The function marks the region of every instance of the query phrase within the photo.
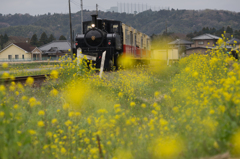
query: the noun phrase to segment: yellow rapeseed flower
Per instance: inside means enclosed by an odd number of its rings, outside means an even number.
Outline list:
[[[0,85],[0,91],[3,92],[6,90],[5,86],[4,85]]]
[[[12,107],[15,109],[18,109],[19,105],[18,107],[18,104],[16,104]]]
[[[231,143],[233,146],[231,150],[232,154],[236,156],[236,157],[240,157],[240,150],[239,152],[240,148],[240,129],[232,136],[231,141]]]
[[[5,72],[2,74],[2,78],[9,78],[9,73]]]
[[[67,103],[66,103],[63,105],[63,109],[66,110],[71,106]]]
[[[65,155],[64,154],[66,153],[66,149],[62,147],[61,150],[61,154]]]
[[[135,102],[131,102],[130,105],[132,107],[134,107],[136,105]]]
[[[58,92],[56,89],[54,89],[50,91],[50,95],[53,96],[57,96]]]
[[[51,123],[53,124],[57,123],[57,119],[55,118],[53,119],[52,119]]]
[[[3,68],[7,68],[8,67],[8,63],[4,62],[2,65]]]
[[[5,114],[3,111],[0,111],[0,118],[3,118]]]
[[[34,82],[34,78],[30,77],[28,77],[26,81],[26,85],[32,86]]]
[[[37,100],[33,97],[32,96],[29,100],[29,103],[30,107],[34,107],[37,103]]]
[[[39,121],[38,123],[38,127],[43,127],[45,125],[43,121]]]
[[[142,103],[144,104],[141,104],[142,109],[143,108],[146,108],[146,104]]]
[[[31,129],[27,131],[32,135],[35,135],[36,133],[37,132]]]
[[[38,115],[43,116],[45,115],[45,112],[42,110],[41,109],[38,113]]]
[[[57,79],[59,74],[56,70],[52,70],[50,74],[50,78],[55,79]]]

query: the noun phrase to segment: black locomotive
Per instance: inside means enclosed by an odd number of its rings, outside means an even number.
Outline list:
[[[118,67],[117,65],[117,61],[118,57],[122,54],[123,50],[123,39],[122,26],[122,22],[118,21],[103,19],[97,18],[97,15],[92,15],[92,21],[87,21],[83,22],[83,34],[77,34],[75,39],[75,43],[76,47],[75,46],[74,52],[77,53],[77,49],[81,47],[82,53],[82,55],[86,55],[87,59],[92,60],[92,64],[96,64],[96,68],[99,68],[101,63],[102,55],[103,52],[106,51],[106,54],[104,66],[105,69],[110,69],[114,66]]]

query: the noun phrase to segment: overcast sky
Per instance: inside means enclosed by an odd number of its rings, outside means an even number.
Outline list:
[[[195,9],[193,10],[206,9],[228,10],[231,11],[240,12],[240,0],[146,0],[89,0],[83,0],[83,8],[91,10],[95,9],[96,4],[100,5],[99,6],[99,10],[105,11],[113,6],[117,6],[118,3],[125,3],[125,4],[129,3],[129,8],[131,3],[135,6],[134,4],[140,4],[142,10],[142,3],[145,10],[146,5],[154,10],[165,8],[184,9]],[[5,14],[9,14],[21,13],[23,14],[28,13],[32,15],[43,14],[50,12],[51,13],[68,13],[68,0],[1,0],[0,13]],[[71,4],[72,12],[74,13],[80,10],[80,0],[71,0]]]

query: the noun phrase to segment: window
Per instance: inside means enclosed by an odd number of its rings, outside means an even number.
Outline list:
[[[19,55],[15,55],[15,59],[19,59]]]
[[[117,33],[118,33],[118,25],[116,24],[117,25],[113,25],[112,28],[112,32]]]
[[[12,55],[8,55],[8,59],[11,60],[12,59]]]
[[[141,47],[143,47],[143,37],[141,37]]]
[[[22,59],[24,59],[24,55],[22,55]]]
[[[205,43],[203,41],[199,41],[198,43],[199,45],[203,45]]]

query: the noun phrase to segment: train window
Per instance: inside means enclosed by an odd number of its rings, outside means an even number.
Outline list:
[[[117,25],[113,25],[112,28],[114,33],[118,33],[118,29],[119,25],[115,24]]]
[[[88,25],[87,27],[87,31],[88,30],[92,28],[91,25]]]

